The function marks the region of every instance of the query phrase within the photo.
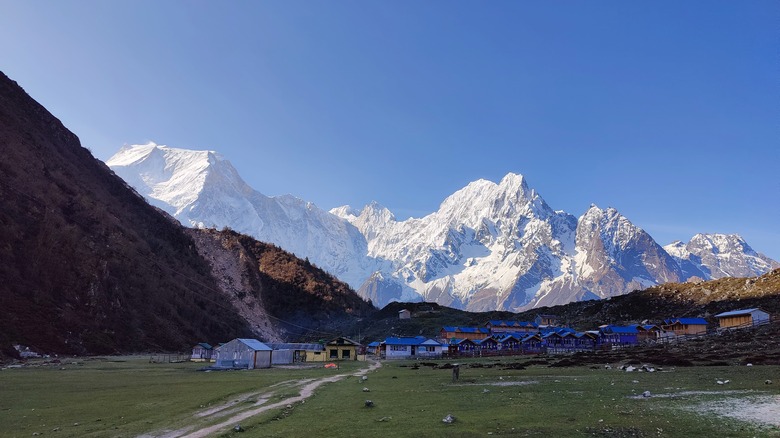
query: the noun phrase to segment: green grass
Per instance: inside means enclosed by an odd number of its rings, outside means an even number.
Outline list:
[[[725,437],[780,436],[778,427],[756,425],[711,414],[702,415],[691,410],[700,403],[726,398],[747,398],[760,394],[780,394],[780,366],[680,368],[653,373],[628,373],[612,369],[530,367],[524,370],[500,369],[502,365],[519,359],[462,361],[460,381],[453,385],[450,370],[427,367],[412,368],[413,362],[388,361],[363,382],[354,377],[323,385],[303,403],[269,412],[241,421],[245,433],[226,432],[224,436],[249,437],[331,436],[336,437],[474,437],[479,436],[600,437]],[[193,423],[193,413],[230,401],[244,410],[266,393],[271,404],[298,393],[288,382],[355,371],[365,363],[347,362],[339,370],[313,369],[280,369],[202,373],[196,371],[202,364],[148,364],[148,358],[133,358],[67,361],[60,365],[0,370],[0,436],[28,437],[37,432],[43,436],[128,437],[182,428]],[[739,391],[731,394],[685,394],[685,391],[724,391]],[[445,424],[440,420],[450,413],[457,418],[453,424]],[[647,390],[654,396],[648,398],[630,398]],[[214,424],[225,419],[199,420],[200,425]],[[717,379],[731,379],[729,385],[716,385]],[[365,399],[373,400],[375,408],[364,407]],[[472,368],[475,363],[500,366]],[[775,379],[774,385],[764,385],[766,379]],[[254,393],[246,401],[240,396]]]
[[[229,433],[225,436],[260,437],[320,436],[358,437],[455,437],[514,436],[563,437],[599,436],[690,437],[727,437],[780,436],[780,428],[759,426],[712,415],[699,415],[688,408],[698,403],[725,397],[717,394],[668,397],[662,395],[687,391],[767,391],[777,395],[778,387],[765,385],[764,380],[778,374],[778,367],[714,367],[680,368],[668,372],[642,373],[600,369],[532,367],[525,370],[461,367],[460,381],[456,384],[451,383],[451,371],[422,367],[415,369],[407,366],[412,362],[387,362],[363,383],[354,378],[330,384],[304,403],[284,411],[257,417],[241,425],[247,430],[241,434]],[[457,418],[453,424],[443,424],[442,419],[449,413]],[[645,391],[657,395],[649,398],[629,398]],[[717,378],[732,380],[728,385],[716,385]],[[371,399],[376,407],[365,408],[365,399]],[[740,393],[729,396],[746,397],[753,393]],[[371,390],[367,394],[361,390],[364,386]]]
[[[344,365],[340,371],[321,369],[280,369],[215,372],[197,372],[204,364],[189,363],[169,364],[150,364],[147,357],[65,360],[57,366],[30,367],[0,370],[0,436],[30,437],[34,433],[64,437],[126,437],[166,429],[177,429],[191,423],[192,414],[207,407],[236,398],[242,394],[261,390],[282,381],[326,376],[359,366],[353,363]]]

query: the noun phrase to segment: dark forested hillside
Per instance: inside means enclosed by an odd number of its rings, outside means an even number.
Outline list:
[[[0,344],[7,353],[12,343],[20,343],[48,353],[99,353],[183,349],[196,340],[224,339],[249,333],[246,322],[228,307],[213,305],[221,301],[207,265],[197,252],[194,243],[181,227],[149,205],[79,143],[79,139],[5,75],[0,74]]]
[[[421,335],[436,337],[443,325],[466,326],[481,326],[493,319],[532,321],[539,314],[552,314],[558,316],[561,323],[579,330],[592,330],[603,324],[637,324],[644,321],[659,322],[666,318],[681,317],[704,317],[714,326],[717,322],[715,314],[726,311],[758,307],[780,319],[780,268],[756,278],[726,278],[704,282],[669,283],[607,299],[571,303],[559,306],[539,308],[516,314],[505,312],[467,312],[440,306],[434,303],[391,303],[371,317],[361,322],[353,331],[363,333],[365,341],[379,340],[392,335],[412,336]],[[398,311],[405,308],[411,310],[414,318],[406,320],[398,320]]]
[[[257,241],[253,238],[230,230],[194,229],[188,232],[194,237],[202,255],[212,263],[213,275],[218,278],[224,295],[228,297],[244,318],[250,321],[253,329],[262,338],[279,337],[286,340],[314,340],[325,337],[342,335],[344,330],[358,322],[360,318],[373,314],[377,309],[357,295],[349,286],[305,260],[300,259],[274,245]],[[275,333],[264,329],[268,325],[272,325]],[[266,324],[265,314],[270,316],[270,324]],[[227,282],[221,280],[232,279]]]
[[[599,324],[622,324],[639,323],[644,320],[656,321],[672,317],[705,317],[713,324],[717,323],[715,314],[732,310],[759,307],[776,317],[780,317],[780,268],[758,277],[748,278],[725,278],[703,282],[668,283],[605,300],[581,302],[541,309],[537,312],[556,314],[564,321],[579,329],[587,329]]]

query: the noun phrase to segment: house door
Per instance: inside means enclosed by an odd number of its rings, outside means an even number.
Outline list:
[[[416,354],[416,346],[411,346],[411,356],[415,356]]]

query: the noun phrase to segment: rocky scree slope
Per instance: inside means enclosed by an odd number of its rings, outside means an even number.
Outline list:
[[[361,298],[346,284],[313,265],[307,260],[302,260],[274,245],[260,242],[251,237],[230,230],[192,229],[188,232],[193,238],[200,252],[209,262],[222,292],[261,339],[269,341],[314,341],[343,334],[340,329],[350,327],[362,318],[373,314],[376,310],[371,304]]]

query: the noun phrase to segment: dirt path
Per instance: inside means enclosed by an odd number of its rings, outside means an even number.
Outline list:
[[[139,436],[139,438],[200,438],[207,437],[230,428],[242,421],[270,410],[284,407],[304,400],[312,395],[317,388],[326,383],[335,382],[350,376],[358,377],[366,374],[381,367],[381,362],[373,361],[369,366],[351,374],[341,374],[315,379],[307,379],[300,381],[288,381],[272,386],[278,388],[292,388],[300,385],[299,395],[287,398],[271,404],[266,404],[275,391],[261,392],[247,394],[238,399],[204,411],[193,414],[193,420],[202,422],[221,417],[227,417],[217,424],[203,427],[196,425],[173,431],[168,430]],[[242,409],[242,402],[253,397],[258,397],[258,401],[252,404],[250,409]]]

